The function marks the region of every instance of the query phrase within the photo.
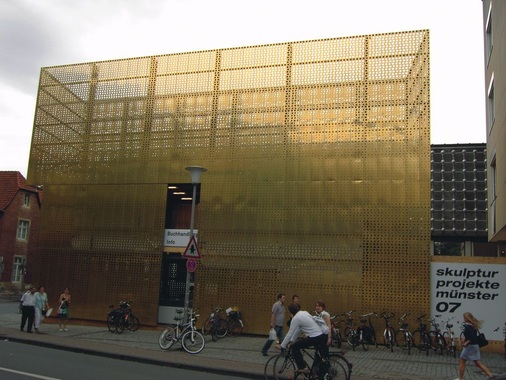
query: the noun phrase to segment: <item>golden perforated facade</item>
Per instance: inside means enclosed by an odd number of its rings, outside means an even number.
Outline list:
[[[363,311],[428,312],[430,300],[430,226],[429,31],[416,31],[276,44],[47,67],[41,72],[28,176],[30,183],[44,185],[39,252],[34,281],[43,284],[56,297],[65,286],[71,287],[74,303],[72,310],[75,317],[104,320],[107,304],[129,298],[143,323],[156,324],[165,215],[167,183],[190,183],[186,165],[201,165],[209,170],[202,177],[198,220],[200,259],[196,273],[195,304],[204,315],[213,305],[241,307],[246,332],[264,334],[277,293],[299,294],[303,307],[312,310],[315,299],[322,298],[332,313],[353,309]]]

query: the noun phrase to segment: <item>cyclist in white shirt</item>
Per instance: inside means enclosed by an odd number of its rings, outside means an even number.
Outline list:
[[[327,343],[327,336],[323,333],[321,328],[319,325],[308,312],[299,310],[299,306],[293,303],[288,306],[289,311],[293,316],[288,333],[281,344],[277,344],[275,348],[285,350],[290,342],[293,342],[291,347],[296,364],[298,368],[297,372],[306,374],[310,372],[309,368],[307,368],[302,356],[301,349],[311,347],[320,347]],[[303,333],[306,337],[298,340],[300,333]]]

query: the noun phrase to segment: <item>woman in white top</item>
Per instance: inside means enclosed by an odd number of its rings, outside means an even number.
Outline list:
[[[321,317],[325,322],[326,328],[322,328],[323,332],[327,334],[327,345],[326,352],[328,355],[328,348],[331,344],[331,327],[330,314],[326,311],[326,307],[325,303],[321,300],[317,300],[316,303],[315,310],[317,315]]]
[[[44,316],[45,311],[49,308],[48,303],[48,299],[47,294],[44,287],[40,286],[38,290],[35,294],[35,320],[34,325],[36,333],[39,333],[39,329]]]

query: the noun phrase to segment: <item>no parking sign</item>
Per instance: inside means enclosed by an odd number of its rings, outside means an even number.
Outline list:
[[[190,259],[187,259],[186,265],[188,272],[194,272],[196,270],[197,264],[196,260],[192,258],[188,258]]]

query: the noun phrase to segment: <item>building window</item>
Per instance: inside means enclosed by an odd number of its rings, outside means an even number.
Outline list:
[[[487,109],[488,120],[488,130],[489,134],[492,129],[495,120],[495,116],[494,95],[494,73],[492,73],[490,84],[488,90]]]
[[[17,237],[18,240],[25,240],[25,242],[28,238],[29,222],[29,221],[24,220],[20,220],[18,224]]]
[[[486,60],[486,64],[488,65],[492,51],[493,45],[492,21],[492,3],[491,1],[489,9],[486,23],[485,28],[485,44]]]
[[[433,243],[434,255],[439,256],[462,256],[464,251],[464,242],[440,241],[434,241]]]
[[[11,278],[11,282],[21,282],[22,278],[22,276],[24,273],[25,268],[26,258],[25,256],[14,256],[13,268]]]
[[[25,194],[24,197],[24,206],[29,206],[30,204],[30,194]]]

